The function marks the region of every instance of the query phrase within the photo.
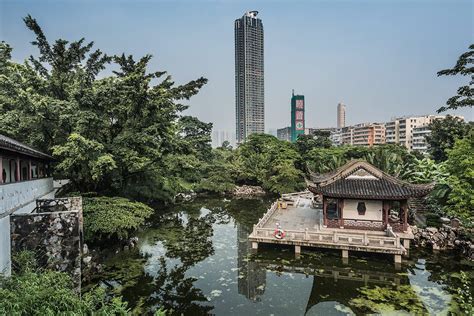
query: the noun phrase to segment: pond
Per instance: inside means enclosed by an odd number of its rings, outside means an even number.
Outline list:
[[[471,271],[473,266],[450,253],[442,252],[437,254],[411,249],[410,255],[397,270],[393,263],[393,258],[382,255],[351,254],[348,262],[344,262],[338,252],[315,249],[304,249],[300,258],[295,258],[292,248],[284,248],[275,246],[259,247],[258,253],[252,253],[247,238],[253,226],[272,203],[270,198],[249,199],[200,198],[191,202],[157,210],[144,229],[138,233],[139,245],[129,250],[116,251],[117,247],[111,246],[101,252],[103,272],[94,276],[89,285],[99,284],[123,296],[136,314],[151,314],[160,307],[179,315],[334,315],[363,314],[374,310],[390,314],[408,313],[440,315],[447,314],[452,297],[452,288],[459,285],[459,271]]]

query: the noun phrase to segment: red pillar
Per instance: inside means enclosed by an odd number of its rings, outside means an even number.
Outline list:
[[[28,160],[28,175],[27,179],[30,180],[32,179],[32,165],[31,160]]]
[[[388,225],[388,219],[389,215],[388,214],[389,206],[389,202],[384,200],[383,203],[383,213],[384,225],[386,229]]]
[[[16,160],[16,181],[21,181],[20,165],[20,160],[18,157]]]
[[[5,179],[3,179],[3,158],[4,157],[0,156],[0,184],[4,183]]]
[[[344,225],[343,214],[344,204],[344,200],[342,199],[338,199],[338,207],[340,211],[339,217],[340,217],[339,221],[340,223],[340,227],[343,227]]]
[[[325,196],[323,196],[323,223],[326,227],[327,225],[327,200]]]
[[[407,229],[408,223],[407,225],[408,219],[408,211],[407,200],[403,200],[401,204],[401,206],[403,210],[403,217],[404,215],[403,222],[403,231],[406,231]]]

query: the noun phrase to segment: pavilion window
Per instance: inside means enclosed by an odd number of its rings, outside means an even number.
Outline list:
[[[357,209],[359,215],[365,215],[366,211],[366,207],[365,202],[358,202]]]

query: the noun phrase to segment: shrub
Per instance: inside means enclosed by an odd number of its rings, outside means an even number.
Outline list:
[[[105,238],[117,238],[122,239],[127,238],[130,232],[136,230],[140,225],[144,224],[145,220],[153,213],[153,209],[143,203],[131,201],[125,198],[117,197],[97,197],[95,198],[85,198],[83,201],[84,227],[85,239],[90,241]]]
[[[30,252],[21,252],[14,259],[14,264],[17,270],[11,277],[0,279],[0,315],[55,315],[59,314],[74,315],[126,315],[128,312],[126,303],[122,302],[121,297],[116,297],[108,301],[103,288],[96,288],[91,291],[84,294],[82,298],[75,292],[72,280],[68,274],[61,272],[56,272],[47,270],[43,271],[37,269],[34,260],[34,255]]]

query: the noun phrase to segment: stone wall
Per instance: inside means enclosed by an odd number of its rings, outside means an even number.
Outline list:
[[[82,238],[83,233],[82,228],[82,200],[79,196],[74,198],[56,199],[36,202],[39,206],[33,213],[27,214],[14,214],[10,216],[11,239],[11,246],[12,254],[22,250],[31,250],[35,252],[40,266],[58,271],[70,273],[73,277],[76,283],[80,286],[81,272]],[[45,207],[45,205],[50,206],[54,203],[55,207]]]
[[[444,224],[439,228],[432,227],[422,228],[417,228],[416,226],[412,226],[412,231],[414,235],[414,245],[422,247],[429,247],[435,250],[444,250],[453,249],[458,250],[470,260],[474,260],[474,243],[466,237],[473,234],[474,232],[468,232],[466,228],[458,227],[454,227]]]

